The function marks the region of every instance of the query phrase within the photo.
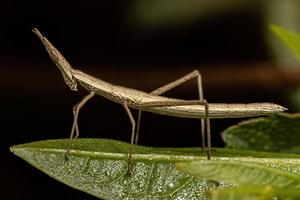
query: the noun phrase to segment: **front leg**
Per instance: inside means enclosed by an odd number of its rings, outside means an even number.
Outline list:
[[[69,157],[71,148],[73,139],[74,137],[74,132],[76,131],[75,139],[76,138],[79,136],[78,120],[78,115],[80,110],[86,102],[94,96],[94,91],[91,91],[90,94],[89,94],[83,98],[80,102],[73,107],[73,123],[70,136],[69,141],[68,147],[66,152],[65,155],[66,161]]]
[[[134,141],[135,135],[135,121],[129,108],[126,101],[125,103],[124,101],[123,106],[124,107],[127,114],[130,120],[132,127],[131,140],[129,148],[128,166],[127,173],[129,175],[131,175],[132,169],[132,149]]]

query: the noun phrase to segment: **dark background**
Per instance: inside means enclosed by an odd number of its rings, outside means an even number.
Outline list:
[[[264,36],[265,26],[262,14],[262,5],[231,10],[216,15],[212,14],[184,23],[175,24],[174,20],[158,26],[146,26],[135,13],[134,1],[121,1],[113,0],[69,2],[53,1],[5,1],[1,3],[0,14],[1,25],[0,38],[0,61],[1,144],[2,199],[95,199],[95,198],[64,185],[48,177],[9,152],[9,146],[33,141],[68,137],[72,121],[72,108],[87,92],[81,88],[76,94],[66,86],[59,71],[49,58],[40,42],[30,30],[34,27],[38,28],[64,55],[74,67],[109,82],[146,91],[151,91],[198,68],[202,73],[204,81],[204,93],[209,102],[272,102],[288,106],[282,90],[256,80],[257,71],[269,66],[272,59]],[[125,112],[121,106],[97,96],[90,101],[82,110],[79,121],[82,137],[97,137],[129,141],[131,127]],[[142,120],[140,144],[152,146],[197,146],[201,145],[199,120],[175,118],[145,113]],[[225,120],[212,120],[213,146],[224,146],[219,133],[225,128],[242,120],[240,118]],[[195,80],[165,94],[172,97],[192,99],[197,97]],[[263,80],[265,75],[269,74],[259,73]]]

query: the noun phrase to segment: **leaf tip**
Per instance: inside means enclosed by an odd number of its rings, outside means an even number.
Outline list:
[[[279,26],[275,24],[270,24],[269,26],[269,30],[272,32],[276,32],[279,28]]]
[[[10,147],[9,148],[10,152],[18,156],[20,155],[18,155],[20,151],[21,150],[20,145],[14,145]]]
[[[275,24],[271,24],[270,23],[269,30],[275,34],[278,38],[282,39],[286,36],[283,35],[286,34],[290,33],[290,31],[286,29],[279,25]]]
[[[14,153],[15,151],[16,146],[15,145],[10,147],[9,148],[10,152]]]

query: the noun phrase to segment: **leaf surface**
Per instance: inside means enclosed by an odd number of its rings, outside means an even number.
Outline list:
[[[175,167],[174,162],[184,162],[196,160],[201,160],[206,163],[206,154],[202,152],[200,148],[155,148],[139,146],[134,146],[134,156],[133,154],[134,165],[131,177],[127,175],[128,144],[119,141],[100,139],[76,139],[72,145],[71,158],[67,161],[63,158],[68,144],[68,140],[64,139],[59,140],[49,140],[17,145],[10,148],[12,152],[32,165],[55,179],[72,187],[103,199],[201,199],[207,199],[207,193],[209,189],[219,187],[227,187],[231,185],[223,182],[210,181],[206,179],[194,177],[179,171]],[[280,168],[298,174],[299,168],[298,155],[259,152],[230,149],[214,149],[213,154],[213,159],[220,160],[236,160],[241,161],[250,159],[255,162]]]
[[[235,188],[231,188],[215,189],[211,191],[212,200],[269,200],[273,199],[288,200],[299,200],[300,198],[300,191],[299,189],[289,188],[276,188],[268,185],[263,187],[251,186],[247,186]]]
[[[289,163],[285,163],[285,159],[278,159],[275,165],[274,161],[272,165],[267,164],[267,162],[257,160],[256,162],[250,162],[251,158],[247,161],[243,160],[223,160],[201,161],[197,161],[177,163],[176,166],[179,170],[196,177],[211,179],[221,181],[219,180],[226,181],[232,183],[236,185],[268,185],[281,188],[285,187],[294,188],[300,188],[300,176],[299,172],[300,168],[300,158],[296,159],[292,159],[293,165],[289,168]]]
[[[76,139],[72,145],[71,158],[67,161],[63,158],[68,144],[68,140],[51,140],[35,142],[11,147],[12,152],[51,177],[72,187],[103,199],[197,199],[206,199],[207,189],[215,187],[217,183],[187,175],[175,169],[173,162],[180,160],[205,159],[204,154],[198,149],[180,149],[182,150],[163,148],[165,149],[134,146],[134,164],[131,177],[127,175],[128,144],[119,141],[96,139]]]

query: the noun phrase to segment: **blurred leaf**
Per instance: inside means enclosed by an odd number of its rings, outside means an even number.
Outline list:
[[[176,168],[192,176],[210,179],[220,181],[220,180],[232,183],[238,185],[271,185],[271,186],[283,188],[283,187],[298,188],[300,187],[300,157],[292,160],[292,167],[298,166],[295,172],[289,171],[289,165],[290,161],[283,156],[282,157],[279,153],[278,156],[281,157],[274,166],[266,166],[269,161],[267,159],[263,160],[256,160],[254,164],[253,158],[249,158],[248,161],[238,161],[230,159],[226,160],[197,161],[176,163]],[[285,165],[285,168],[282,168],[281,165]]]
[[[276,188],[268,185],[264,187],[254,186],[249,186],[243,187],[233,188],[215,189],[211,191],[212,200],[272,200],[270,199],[276,200],[274,199],[283,200],[299,200],[300,198],[300,191],[299,189],[291,188]]]
[[[249,9],[252,5],[259,6],[260,1],[243,0],[245,1],[233,0],[210,1],[202,0],[153,0],[149,1],[145,0],[135,0],[133,3],[133,7],[131,12],[132,20],[138,23],[143,26],[155,27],[160,26],[171,26],[184,24],[188,24],[195,19],[202,17],[206,17],[210,15],[214,17],[224,13],[232,13],[233,10]]]
[[[290,101],[291,107],[292,107],[296,110],[300,111],[300,87],[297,88],[291,91],[290,90],[288,94],[288,98]]]
[[[246,149],[266,151],[281,152],[287,152],[300,153],[300,114],[285,114],[281,114],[271,115],[267,117],[253,119],[242,122],[227,129],[222,133],[222,137],[226,144],[226,147],[238,149]]]
[[[300,34],[293,32],[278,25],[271,25],[270,28],[273,33],[289,48],[299,61],[300,57]],[[300,110],[300,89],[298,88],[297,90],[290,92],[289,98],[291,102],[291,103],[295,109]],[[292,65],[296,65],[297,67],[297,63]],[[281,54],[284,54],[282,51]],[[296,4],[299,3],[298,1]],[[288,59],[291,60],[293,59]]]
[[[294,53],[299,60],[300,58],[300,35],[296,33],[286,29],[278,25],[271,25],[270,28],[273,33],[281,40],[282,40],[285,45]]]

